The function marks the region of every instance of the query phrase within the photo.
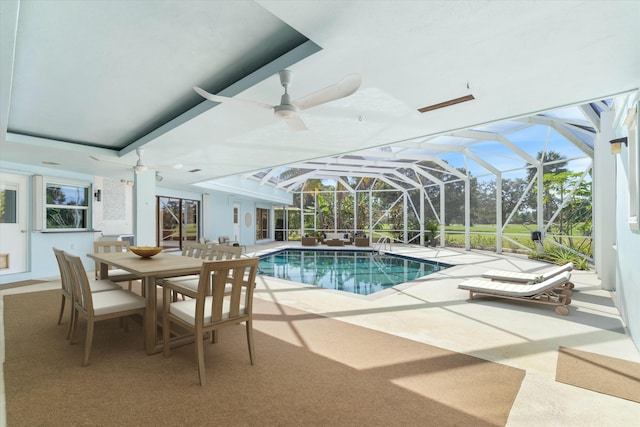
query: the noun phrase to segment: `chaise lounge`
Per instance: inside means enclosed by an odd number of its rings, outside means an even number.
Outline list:
[[[554,311],[561,315],[568,315],[569,311],[568,306],[571,302],[572,291],[568,285],[572,273],[566,271],[562,273],[545,280],[538,283],[525,284],[482,279],[468,279],[458,285],[458,289],[469,290],[471,300],[475,294],[510,299],[527,301],[557,306]]]
[[[569,263],[538,273],[515,272],[497,269],[490,270],[482,274],[482,277],[500,281],[511,282],[528,283],[536,281],[538,282],[543,281],[558,275],[564,272],[568,272],[572,271],[574,266],[570,261]],[[571,284],[570,288],[573,288],[573,284]]]

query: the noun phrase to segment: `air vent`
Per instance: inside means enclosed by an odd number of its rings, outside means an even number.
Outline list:
[[[473,100],[476,98],[472,95],[468,95],[453,99],[440,103],[424,107],[418,109],[419,112],[423,113],[434,110],[446,107],[460,103]]]

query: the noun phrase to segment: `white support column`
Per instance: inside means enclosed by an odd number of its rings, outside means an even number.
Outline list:
[[[304,236],[304,220],[305,222],[304,213],[304,193],[302,189],[300,192],[300,236]]]
[[[369,190],[369,234],[370,239],[373,239],[373,221],[372,202],[372,191],[370,188]],[[373,241],[370,242],[373,243]]]
[[[615,248],[616,240],[616,162],[619,156],[611,154],[609,141],[615,138],[615,131],[613,127],[615,112],[607,111],[601,113],[601,132],[597,136],[594,149],[593,182],[593,202],[592,207],[595,268],[601,281],[602,288],[606,290],[616,290],[616,252]]]
[[[465,250],[470,250],[470,208],[470,180],[468,176],[464,179],[465,187]]]
[[[424,246],[425,242],[424,241],[424,232],[425,234],[424,225],[424,216],[425,210],[424,212],[425,204],[426,192],[424,188],[425,187],[421,187],[420,192],[420,237],[419,242],[421,246]]]
[[[543,171],[543,166],[540,161],[537,165],[537,200],[536,204],[537,208],[537,230],[544,231],[544,210],[543,195],[544,188]]]
[[[500,254],[502,251],[503,222],[502,219],[502,174],[497,172],[496,177],[496,253]]]
[[[441,182],[440,187],[440,246],[443,247],[445,246],[445,227],[446,223],[445,218],[446,211],[445,204],[445,184]]]
[[[403,242],[406,244],[408,241],[408,194],[405,190],[405,192],[403,192],[403,225],[404,223],[403,232]]]
[[[156,213],[155,190],[156,184],[155,171],[151,170],[135,174],[134,201],[134,209],[135,215],[134,224],[135,244],[139,246],[156,246]]]

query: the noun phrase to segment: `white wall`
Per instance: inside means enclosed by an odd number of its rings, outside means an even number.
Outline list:
[[[631,192],[640,192],[637,181],[634,185],[630,185],[630,179],[637,179],[637,173],[640,168],[640,151],[637,146],[639,142],[636,128],[635,136],[629,135],[629,147],[623,147],[621,154],[616,155],[616,241],[616,304],[626,324],[630,334],[636,346],[640,349],[640,267],[638,263],[640,256],[640,231],[631,229],[629,222],[630,217],[638,214],[638,212],[632,212],[629,203]],[[618,135],[625,134],[627,130],[623,128]],[[640,195],[635,193],[636,200]],[[632,171],[635,167],[635,176]]]

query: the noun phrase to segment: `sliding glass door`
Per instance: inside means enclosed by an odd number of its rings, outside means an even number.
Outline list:
[[[166,197],[159,196],[157,199],[157,222],[158,226],[157,233],[157,244],[165,249],[182,249],[183,242],[188,241],[197,241],[200,237],[200,202],[196,200]]]

